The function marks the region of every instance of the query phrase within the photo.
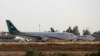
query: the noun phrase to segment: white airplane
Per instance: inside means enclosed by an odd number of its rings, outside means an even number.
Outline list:
[[[18,30],[17,29],[11,22],[10,20],[6,20],[9,32],[11,33],[9,34],[12,34],[16,36],[29,36],[37,39],[37,40],[41,40],[41,41],[45,39],[49,40],[47,39],[51,38],[64,40],[76,40],[77,38],[78,37],[71,33],[64,33],[50,32],[21,32]],[[23,38],[25,37],[21,37]]]
[[[90,35],[83,35],[81,36],[77,36],[77,40],[89,41],[91,41],[95,40],[95,37],[94,37]],[[56,32],[51,26],[50,30],[51,28],[51,32]]]
[[[22,38],[18,36],[17,36],[13,39],[16,41],[22,41],[20,42],[24,41],[23,42],[27,39],[23,38]]]
[[[95,40],[95,37],[94,37],[90,35],[84,35],[80,36],[77,36],[77,40],[82,40],[85,41],[83,40],[87,41],[91,41]]]

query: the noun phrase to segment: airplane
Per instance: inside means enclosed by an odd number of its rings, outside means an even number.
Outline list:
[[[90,35],[84,35],[80,36],[77,36],[77,41],[80,40],[87,41],[91,41],[95,40],[95,37],[94,37]],[[56,32],[51,26],[50,30],[51,28],[51,32]]]
[[[13,39],[16,41],[21,41],[22,42],[23,41],[24,43],[25,39],[26,38],[22,38],[18,36],[17,36]]]
[[[10,34],[17,36],[21,36],[21,39],[22,38],[25,38],[23,37],[22,36],[27,36],[35,38],[38,40],[39,40],[43,41],[41,40],[45,39],[45,41],[49,39],[50,38],[58,39],[63,40],[74,40],[74,42],[77,38],[74,34],[70,33],[66,33],[68,32],[64,33],[52,32],[21,32],[14,26],[10,20],[6,20],[7,26]]]
[[[94,37],[90,35],[83,35],[81,36],[77,36],[77,40],[89,41],[91,41],[95,40],[95,37]]]

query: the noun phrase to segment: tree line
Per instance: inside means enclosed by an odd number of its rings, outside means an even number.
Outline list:
[[[73,29],[70,25],[69,28],[63,32],[67,32],[72,33],[76,35],[80,35],[79,29],[78,26],[73,27]],[[84,29],[86,30],[83,30],[83,35],[90,35],[91,33],[88,29]],[[100,31],[96,31],[98,32],[94,32],[93,34],[100,34]]]

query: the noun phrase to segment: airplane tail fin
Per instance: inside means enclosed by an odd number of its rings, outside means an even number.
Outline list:
[[[8,31],[9,29],[10,34],[19,34],[21,32],[18,30],[17,29],[12,23],[10,20],[6,20],[6,22],[8,27]]]
[[[50,30],[51,28],[51,32],[55,32],[55,31],[51,26]]]

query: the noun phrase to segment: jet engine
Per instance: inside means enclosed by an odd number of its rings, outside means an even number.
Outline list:
[[[49,37],[43,37],[42,40],[43,41],[45,42],[49,40]]]

